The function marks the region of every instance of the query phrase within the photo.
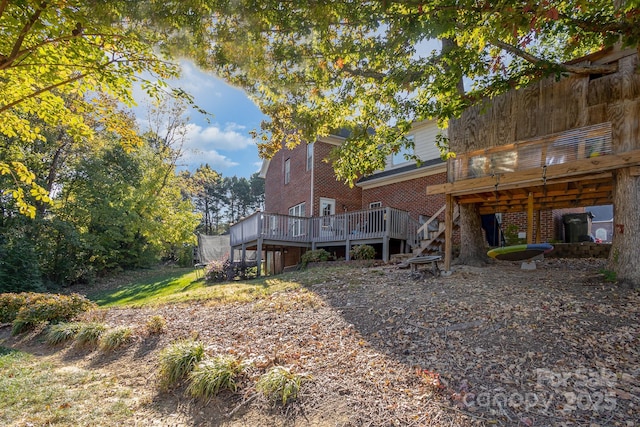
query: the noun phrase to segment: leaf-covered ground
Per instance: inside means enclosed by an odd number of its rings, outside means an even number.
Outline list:
[[[124,425],[333,426],[521,425],[634,426],[640,418],[640,296],[637,290],[622,289],[604,281],[598,271],[604,265],[602,260],[548,259],[538,263],[535,271],[520,270],[520,263],[503,262],[482,268],[459,266],[450,277],[412,279],[409,272],[396,266],[317,268],[316,280],[307,280],[302,288],[272,295],[252,303],[169,305],[154,308],[108,309],[100,314],[109,325],[127,324],[142,330],[148,318],[159,313],[168,321],[167,332],[157,337],[141,334],[131,348],[109,355],[69,348],[49,349],[37,346],[37,341],[6,339],[8,327],[0,330],[5,345],[21,347],[61,364],[113,377],[117,385],[133,390],[128,403],[133,413]],[[256,397],[252,378],[244,380],[236,394],[226,393],[208,402],[191,400],[182,389],[160,394],[155,386],[158,351],[173,340],[193,336],[204,342],[210,355],[231,353],[253,361],[255,376],[274,364],[287,365],[312,377],[304,385],[298,400],[282,408]],[[12,425],[26,425],[24,416]]]

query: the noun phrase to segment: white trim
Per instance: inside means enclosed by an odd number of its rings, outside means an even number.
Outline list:
[[[447,167],[446,162],[435,166],[420,168],[418,168],[404,172],[382,177],[355,184],[355,185],[364,189],[369,189],[391,184],[397,183],[419,178],[447,172]]]
[[[258,177],[265,179],[269,167],[270,161],[270,159],[263,159],[261,167],[259,173]]]
[[[336,204],[336,200],[332,198],[320,197],[319,200],[319,216],[324,216],[324,213],[322,207],[323,202],[325,202],[333,208],[329,211],[331,211],[329,215],[335,215]]]
[[[338,146],[342,144],[346,139],[346,138],[334,135],[330,135],[326,136],[322,136],[317,138],[317,141],[327,143]]]
[[[286,185],[290,183],[291,181],[291,165],[290,158],[286,158],[284,161],[284,184]]]

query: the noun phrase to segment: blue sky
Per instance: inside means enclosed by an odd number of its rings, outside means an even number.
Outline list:
[[[258,156],[256,145],[249,132],[260,127],[260,123],[265,117],[243,91],[227,84],[223,81],[199,70],[192,63],[182,62],[182,75],[179,80],[170,82],[171,87],[179,87],[192,95],[196,104],[214,116],[208,118],[196,111],[189,111],[186,138],[184,147],[185,153],[179,164],[184,168],[194,171],[199,165],[207,163],[215,170],[225,176],[248,177],[259,170],[262,163]],[[135,95],[139,106],[134,110],[143,128],[146,115],[146,106],[142,90],[136,90]]]

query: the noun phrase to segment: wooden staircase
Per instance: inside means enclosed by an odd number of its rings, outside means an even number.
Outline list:
[[[445,206],[443,206],[418,229],[418,233],[424,237],[419,246],[413,249],[414,256],[428,255],[436,253],[440,254],[444,252],[444,245],[445,241],[444,236],[446,228],[444,222],[439,221],[438,218],[445,210]],[[459,215],[459,208],[456,206],[453,213],[453,219],[454,227],[457,227]]]

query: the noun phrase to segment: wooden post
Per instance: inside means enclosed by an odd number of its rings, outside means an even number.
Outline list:
[[[452,194],[446,194],[445,217],[445,249],[444,268],[447,272],[451,271],[452,253],[453,220],[454,200]]]
[[[257,271],[256,275],[259,277],[261,276],[262,253],[262,248],[263,240],[262,238],[258,238],[257,243],[256,253]]]
[[[386,207],[383,218],[383,223],[382,225],[384,230],[383,241],[383,255],[382,253],[383,262],[388,263],[390,258],[390,247],[389,249],[390,241],[390,232],[389,228],[391,227],[391,215],[390,208]]]
[[[535,238],[536,243],[541,243],[541,211],[539,210],[537,211],[536,212],[536,240]]]
[[[527,244],[533,244],[533,216],[534,212],[533,207],[533,192],[529,192],[528,196],[527,221]]]

